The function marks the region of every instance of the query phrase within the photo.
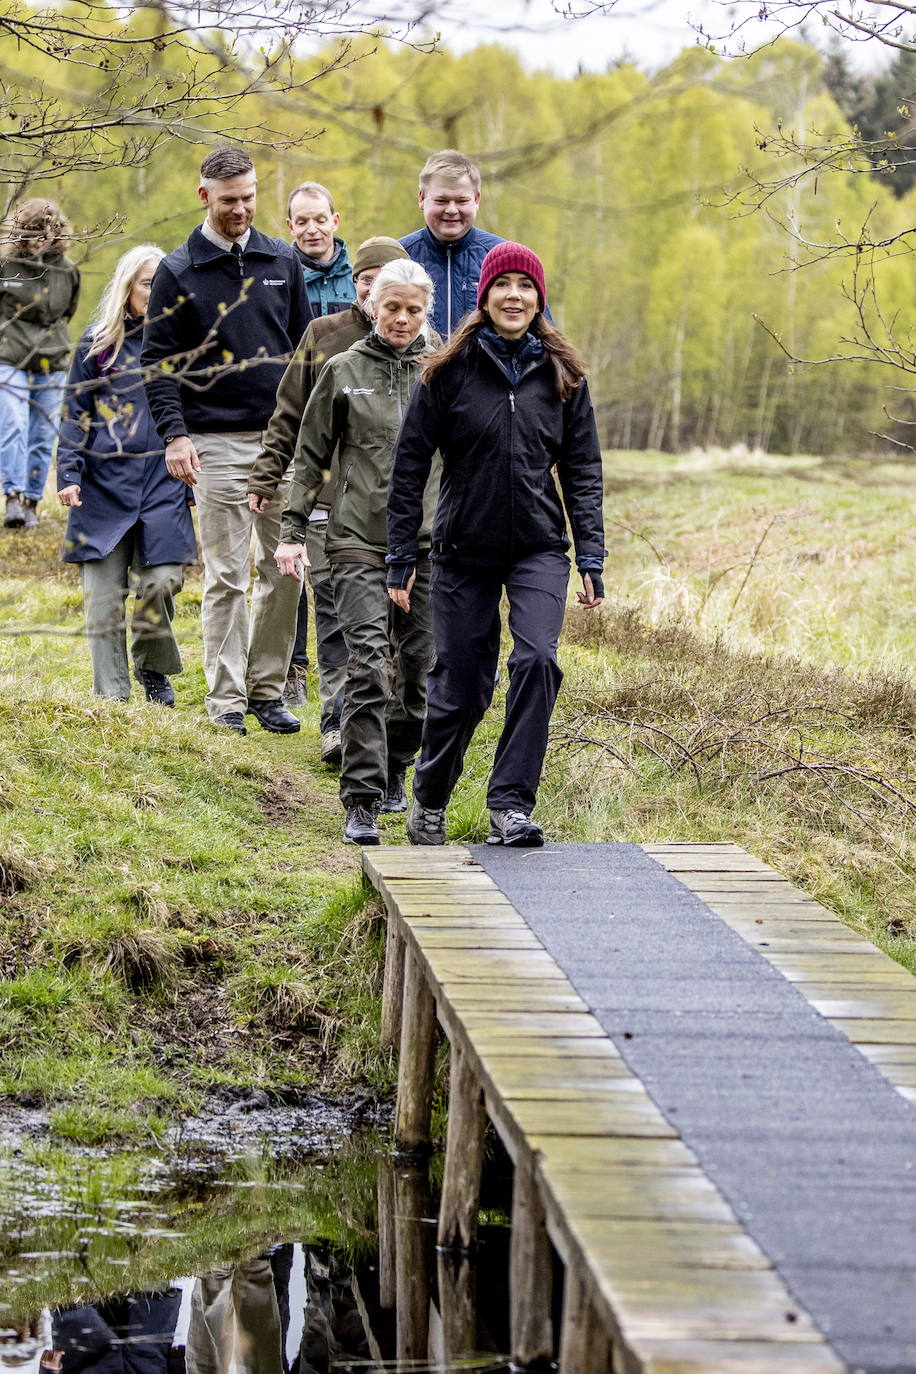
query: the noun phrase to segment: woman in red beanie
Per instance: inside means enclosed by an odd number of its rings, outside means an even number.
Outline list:
[[[491,701],[500,645],[500,599],[506,590],[512,639],[505,719],[489,783],[490,844],[541,846],[544,832],[532,818],[553,708],[562,676],[556,657],[570,570],[567,516],[583,585],[577,600],[591,609],[603,600],[603,484],[600,448],[583,363],[569,342],[545,317],[546,287],[543,265],[530,248],[504,241],[487,253],[481,268],[477,308],[425,368],[413,393],[397,441],[388,502],[389,547],[387,556],[389,596],[408,611],[426,483],[437,448],[443,461],[440,495],[432,534],[430,594],[437,659],[429,678],[427,713],[406,833],[413,844],[438,845],[445,843],[446,809],[472,735]]]

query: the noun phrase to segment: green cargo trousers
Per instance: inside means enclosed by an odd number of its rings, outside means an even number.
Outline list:
[[[380,801],[385,793],[389,775],[410,766],[419,748],[426,705],[426,679],[435,657],[429,607],[429,565],[425,559],[419,564],[416,581],[411,592],[409,614],[396,607],[387,594],[385,568],[362,563],[335,562],[332,566],[332,582],[338,621],[347,647],[348,659],[341,727],[342,737],[341,800],[344,807]]]

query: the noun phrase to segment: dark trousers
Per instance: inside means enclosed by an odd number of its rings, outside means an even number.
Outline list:
[[[564,553],[550,551],[533,554],[509,566],[494,568],[463,567],[441,563],[434,566],[430,590],[436,661],[428,682],[427,714],[413,786],[414,795],[423,807],[444,808],[460,775],[467,747],[492,698],[500,644],[500,602],[504,587],[509,601],[509,629],[514,643],[508,662],[509,681],[504,726],[498,743],[487,793],[488,808],[531,810],[535,803],[547,742],[550,720],[563,674],[557,662],[558,641],[564,617],[570,564]]]
[[[349,651],[341,722],[342,746],[340,793],[343,806],[382,800],[390,773],[404,770],[413,760],[419,747],[426,704],[426,683],[434,652],[429,616],[429,564],[422,563],[410,596],[411,610],[405,614],[388,598],[385,568],[358,563],[339,563],[332,566],[332,581],[338,621]]]
[[[348,654],[345,642],[338,623],[330,572],[325,550],[328,521],[310,521],[307,527],[306,547],[310,565],[307,575],[312,594],[315,625],[321,734],[339,729],[343,704],[343,692]],[[308,604],[306,589],[303,583],[297,617],[296,635],[290,666],[307,667]]]
[[[309,664],[307,648],[309,613],[308,608],[308,600],[305,580],[303,579],[297,612],[295,637],[290,662],[290,668],[296,666],[303,669],[307,668]]]

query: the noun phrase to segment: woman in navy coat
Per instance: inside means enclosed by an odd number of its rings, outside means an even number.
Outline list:
[[[131,624],[131,656],[135,678],[143,686],[147,700],[173,707],[174,693],[168,676],[182,671],[182,660],[173,632],[174,594],[182,588],[185,564],[196,561],[196,544],[185,484],[167,473],[163,447],[147,405],[139,362],[143,327],[153,277],[164,252],[152,245],[140,245],[123,255],[103,296],[95,322],[80,339],[70,371],[57,457],[58,501],[70,511],[62,560],[81,564],[86,620],[93,670],[93,692],[102,697],[126,700],[131,692],[126,637],[126,599],[132,590],[135,596]]]

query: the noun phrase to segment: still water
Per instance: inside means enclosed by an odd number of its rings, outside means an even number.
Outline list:
[[[486,1173],[479,1246],[473,1257],[445,1255],[435,1249],[441,1159],[414,1165],[392,1156],[383,1137],[367,1131],[324,1158],[274,1158],[267,1149],[233,1159],[192,1153],[116,1158],[35,1148],[19,1151],[0,1171],[0,1364],[31,1374],[44,1370],[109,1374],[342,1374],[348,1371],[505,1371],[508,1342],[508,1175],[497,1156]]]

